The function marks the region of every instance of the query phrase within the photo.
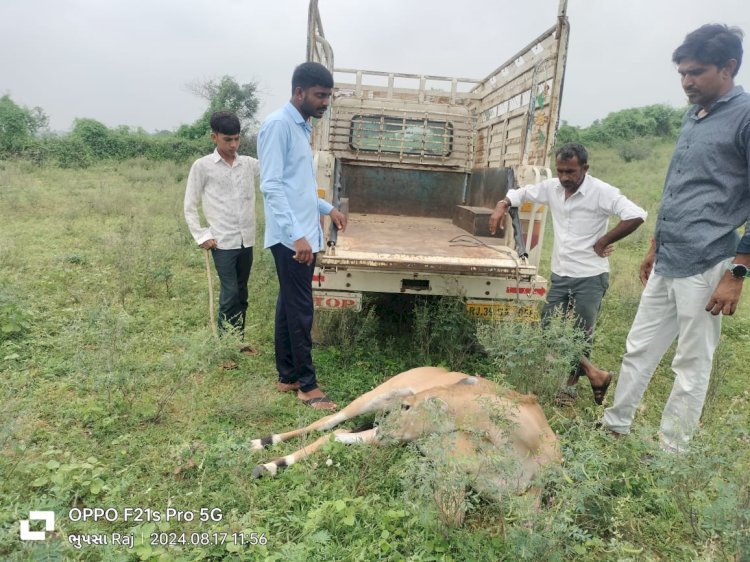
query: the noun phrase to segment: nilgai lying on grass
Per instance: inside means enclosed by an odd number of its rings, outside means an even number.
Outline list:
[[[344,443],[407,442],[416,441],[423,453],[433,460],[438,473],[462,474],[463,478],[445,478],[443,484],[436,482],[435,492],[441,516],[447,524],[461,524],[464,512],[463,500],[467,484],[488,499],[499,499],[506,493],[523,493],[531,487],[534,478],[545,465],[560,463],[561,459],[558,441],[535,397],[502,388],[489,380],[435,367],[421,367],[398,374],[366,394],[360,396],[340,411],[322,418],[303,428],[251,441],[252,449],[258,449],[316,431],[326,431],[343,422],[360,415],[375,412],[392,411],[379,427],[356,432],[337,430],[318,439],[293,453],[256,466],[252,476],[276,475],[279,467],[289,466],[312,454],[331,439]]]

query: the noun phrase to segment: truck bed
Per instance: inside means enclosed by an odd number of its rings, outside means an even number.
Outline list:
[[[326,267],[338,267],[373,268],[402,271],[428,271],[438,273],[499,275],[516,278],[535,275],[537,269],[521,261],[513,250],[502,244],[503,240],[484,237],[475,237],[453,224],[450,219],[354,213],[350,213],[346,232],[338,234],[336,245],[319,258],[319,265]]]

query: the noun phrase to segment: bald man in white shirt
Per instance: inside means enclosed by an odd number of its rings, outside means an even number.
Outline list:
[[[568,387],[558,395],[558,404],[570,404],[575,400],[577,379],[583,374],[589,379],[596,403],[601,405],[612,380],[612,374],[593,365],[588,359],[594,328],[602,300],[609,285],[609,268],[608,257],[614,249],[613,244],[632,233],[645,221],[647,213],[628,199],[616,188],[587,174],[589,168],[587,151],[581,144],[569,143],[560,148],[556,153],[557,178],[509,191],[506,197],[498,202],[489,222],[490,232],[494,234],[510,207],[517,207],[527,201],[548,205],[553,220],[554,242],[551,267],[551,282],[542,316],[544,322],[559,308],[566,315],[571,308],[579,325],[586,333],[589,343],[588,350],[568,380]],[[617,216],[621,221],[613,228],[607,231],[609,216]]]

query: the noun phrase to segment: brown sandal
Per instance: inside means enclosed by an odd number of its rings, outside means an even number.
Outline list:
[[[328,396],[324,395],[322,396],[315,397],[305,400],[301,399],[304,404],[318,410],[336,410],[338,407]]]
[[[280,392],[290,392],[299,390],[300,386],[299,381],[291,383],[286,383],[279,381],[276,385],[277,390]]]
[[[604,383],[598,386],[591,385],[592,390],[594,395],[594,400],[597,405],[602,405],[605,397],[614,377],[614,373],[609,372],[607,378]]]
[[[249,345],[245,345],[241,347],[239,351],[244,355],[249,356],[256,356],[260,354],[259,350]]]

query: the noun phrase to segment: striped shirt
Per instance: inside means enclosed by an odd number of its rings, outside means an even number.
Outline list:
[[[750,95],[737,86],[717,100],[706,116],[698,118],[699,106],[692,107],[686,115],[667,174],[656,225],[655,246],[656,253],[655,272],[666,277],[686,277],[702,273],[723,260],[732,257],[737,253],[750,253]],[[745,235],[740,239],[737,229],[746,224]]]

